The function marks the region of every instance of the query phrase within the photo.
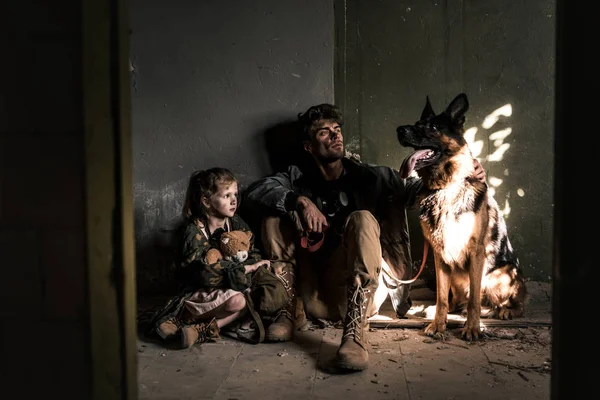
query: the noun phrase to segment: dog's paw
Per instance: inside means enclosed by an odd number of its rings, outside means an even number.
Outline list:
[[[467,321],[464,326],[461,330],[461,337],[465,340],[470,342],[479,339],[482,335],[481,329],[479,323],[479,321],[475,322]]]
[[[514,318],[514,315],[513,310],[510,309],[505,307],[501,307],[498,311],[497,315],[499,319],[504,320],[510,320]]]
[[[436,321],[432,321],[424,330],[425,335],[433,337],[437,339],[441,338],[441,336],[443,336],[446,329],[446,324],[444,323],[437,323]]]

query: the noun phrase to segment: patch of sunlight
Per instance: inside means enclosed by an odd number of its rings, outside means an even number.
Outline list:
[[[507,137],[512,133],[512,127],[511,129],[510,127],[505,129],[494,132],[488,136],[490,139],[495,141],[498,140],[503,140]]]
[[[474,139],[478,129],[477,127],[471,127],[465,131],[464,135],[463,135],[467,142],[468,143],[470,144],[474,142]]]
[[[503,180],[499,178],[492,176],[490,176],[488,180],[488,182],[491,186],[496,187],[500,186],[502,184]]]
[[[474,158],[479,159],[483,149],[483,144],[484,144],[483,140],[475,141],[475,136],[477,133],[478,129],[477,127],[473,127],[466,130],[464,134],[464,137],[469,147]]]
[[[504,217],[506,218],[510,213],[511,210],[509,202],[507,197],[505,200],[504,208],[500,210],[503,216]]]
[[[414,317],[421,318],[432,319],[435,315],[435,304],[431,305],[423,304],[415,304],[407,311],[407,315]]]
[[[489,131],[500,119],[512,116],[513,110],[512,104],[508,103],[494,110],[484,118],[480,128],[476,127],[471,127],[466,130],[464,136],[468,144],[474,158],[481,160],[489,164],[499,162],[503,160],[505,155],[511,148],[511,144],[504,141],[512,134],[512,127],[508,127],[490,132]],[[496,176],[488,176],[488,190],[491,195],[495,197],[498,188],[503,184],[505,180]],[[507,193],[504,202],[504,207],[500,210],[505,218],[509,215],[511,209],[508,200],[510,193]],[[517,195],[523,197],[526,192],[522,189],[517,189]],[[493,149],[488,154],[484,154],[484,149],[486,145]],[[510,174],[509,169],[505,168],[502,173],[507,178]],[[481,137],[486,134],[488,134],[487,140],[483,139],[477,140],[478,135]],[[503,204],[501,199],[496,199],[499,204]]]
[[[501,161],[503,158],[504,153],[510,148],[510,144],[506,143],[502,143],[504,144],[499,145],[495,151],[491,154],[490,154],[486,157],[487,161]]]
[[[376,314],[368,318],[368,321],[376,321],[374,322],[383,321],[381,322],[385,321],[386,322],[393,321],[393,318],[384,315],[378,314]]]
[[[510,117],[512,114],[512,105],[509,103],[495,110],[487,116],[485,118],[481,126],[485,129],[489,129],[498,121],[500,116]]]

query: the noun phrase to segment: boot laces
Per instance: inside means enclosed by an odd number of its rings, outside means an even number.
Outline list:
[[[277,311],[272,320],[275,321],[282,315],[287,317],[288,319],[293,320],[293,313],[292,308],[295,295],[289,280],[286,278],[289,274],[293,280],[294,274],[286,268],[282,270],[281,274],[275,274],[279,280],[283,283],[285,289],[290,296],[290,301],[283,307]]]
[[[208,341],[214,337],[215,336],[213,332],[211,331],[211,327],[213,323],[212,319],[211,321],[207,323],[202,323],[196,324],[192,327],[198,332],[198,338],[195,343],[203,343]]]
[[[276,275],[283,284],[285,289],[289,292],[291,288],[290,281],[285,277],[290,273],[286,270],[284,270],[280,273],[282,274],[276,274]]]
[[[366,312],[366,308],[368,297],[370,290],[357,286],[353,292],[349,302],[344,332],[342,340],[343,340],[351,336],[361,342],[361,336],[363,331],[362,326]]]
[[[277,311],[272,319],[272,321],[274,321],[278,320],[281,315],[286,316],[288,319],[293,320],[292,314],[293,315],[292,309],[293,305],[293,296],[288,303]]]
[[[183,324],[182,323],[178,318],[170,318],[165,321],[166,323],[170,323],[174,324],[177,328],[181,328]]]

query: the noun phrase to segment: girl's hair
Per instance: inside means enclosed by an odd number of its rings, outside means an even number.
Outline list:
[[[205,210],[202,203],[202,197],[208,198],[218,191],[220,185],[228,185],[237,181],[231,171],[227,169],[218,167],[209,169],[196,171],[191,174],[187,188],[185,201],[182,212],[184,218],[189,221],[200,219],[202,223],[206,223],[207,217]]]

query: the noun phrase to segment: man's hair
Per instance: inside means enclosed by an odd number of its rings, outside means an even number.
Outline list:
[[[182,212],[183,216],[186,220],[191,221],[198,219],[205,223],[206,221],[206,214],[202,202],[203,197],[210,197],[218,191],[220,185],[228,185],[237,181],[231,171],[227,169],[218,167],[209,169],[196,171],[191,174],[187,188],[185,201]]]
[[[333,120],[341,126],[343,125],[343,115],[340,109],[336,106],[331,104],[324,103],[310,107],[306,112],[298,114],[299,134],[300,141],[310,140],[310,133],[314,123],[322,119],[329,120]]]

